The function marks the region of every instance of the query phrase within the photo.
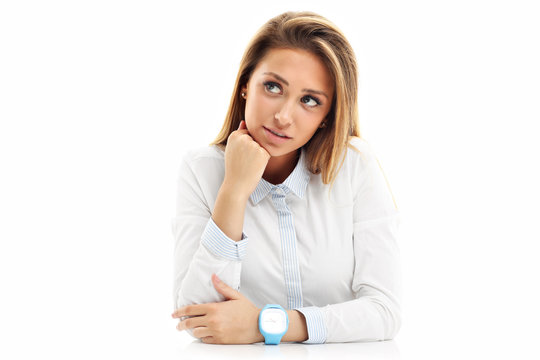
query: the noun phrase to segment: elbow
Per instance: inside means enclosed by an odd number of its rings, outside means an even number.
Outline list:
[[[396,304],[386,304],[378,302],[378,307],[382,324],[379,339],[381,341],[391,340],[395,338],[399,331],[401,327],[402,320],[400,307]]]
[[[398,311],[393,311],[390,316],[389,314],[389,318],[386,322],[385,331],[385,335],[383,340],[390,340],[394,339],[397,335],[401,327],[401,313]]]

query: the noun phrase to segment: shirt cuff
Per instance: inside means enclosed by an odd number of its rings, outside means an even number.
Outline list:
[[[242,232],[242,239],[237,242],[231,239],[226,235],[222,231],[215,223],[211,217],[210,217],[202,236],[201,242],[209,251],[215,255],[229,260],[238,261],[242,260],[246,253],[248,239],[246,235]]]
[[[324,322],[323,314],[321,310],[317,307],[306,307],[294,309],[303,314],[306,320],[308,335],[308,340],[304,341],[304,343],[313,344],[318,344],[325,343],[327,336],[327,331]]]

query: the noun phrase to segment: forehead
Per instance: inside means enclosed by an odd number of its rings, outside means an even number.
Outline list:
[[[272,72],[276,73],[288,81],[291,87],[295,86],[332,92],[334,87],[334,81],[329,71],[321,59],[310,52],[300,49],[270,49],[267,53],[259,62],[254,71],[254,75],[261,76],[266,72]]]

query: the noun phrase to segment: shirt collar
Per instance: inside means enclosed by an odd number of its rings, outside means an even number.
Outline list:
[[[274,185],[261,178],[255,190],[250,196],[252,202],[256,205],[273,190],[276,191],[278,187],[286,194],[292,192],[302,199],[304,198],[305,193],[310,177],[310,173],[305,164],[305,151],[302,146],[300,157],[294,169],[284,182],[282,184]]]

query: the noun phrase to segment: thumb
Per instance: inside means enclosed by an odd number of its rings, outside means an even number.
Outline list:
[[[241,298],[242,295],[237,291],[232,288],[222,281],[219,278],[216,274],[212,274],[212,281],[216,290],[226,298],[232,300]]]

